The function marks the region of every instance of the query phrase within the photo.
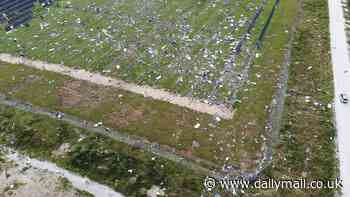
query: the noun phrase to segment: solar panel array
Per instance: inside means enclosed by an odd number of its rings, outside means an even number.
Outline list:
[[[0,3],[0,23],[5,24],[5,28],[7,32],[13,29],[29,23],[33,16],[33,14],[32,10],[34,6],[34,3],[39,1],[43,6],[48,6],[51,2],[51,0],[1,0]]]

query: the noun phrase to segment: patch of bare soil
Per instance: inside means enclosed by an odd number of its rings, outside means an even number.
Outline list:
[[[7,161],[0,164],[0,197],[77,197],[82,195],[79,191],[74,188],[65,180],[61,177],[47,171],[38,169],[32,168],[27,169],[19,166],[12,162]]]
[[[106,123],[110,125],[116,125],[120,127],[125,127],[134,122],[141,121],[144,119],[144,112],[140,110],[126,108],[126,107],[121,110],[122,111],[116,112],[114,112],[108,115],[108,117]]]
[[[63,87],[59,89],[59,100],[60,104],[64,107],[73,107],[78,105],[84,107],[94,107],[99,105],[103,100],[104,91],[99,87],[95,85],[90,84],[84,81],[72,80],[68,80],[70,81],[65,81]]]

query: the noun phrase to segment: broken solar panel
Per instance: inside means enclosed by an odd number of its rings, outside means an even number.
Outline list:
[[[215,0],[200,2],[196,0],[178,1],[148,0],[104,0],[98,1],[92,0],[56,1],[54,6],[44,10],[40,17],[34,16],[30,28],[21,28],[8,34],[1,34],[2,50],[6,52],[49,62],[78,67],[91,71],[97,71],[122,80],[140,85],[146,85],[167,90],[183,96],[198,98],[209,104],[226,104],[230,106],[236,102],[236,93],[248,78],[250,62],[254,58],[255,39],[262,24],[266,15],[270,10],[271,2],[266,0]]]
[[[38,2],[45,6],[49,5],[51,2],[51,0],[1,0],[0,3],[0,22],[1,24],[5,24],[5,28],[7,32],[22,25],[25,25],[29,23],[33,16],[33,14],[32,10],[34,6],[35,3]]]

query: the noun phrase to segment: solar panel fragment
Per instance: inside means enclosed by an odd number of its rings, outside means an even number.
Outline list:
[[[51,0],[2,0],[0,3],[0,22],[1,24],[5,24],[5,28],[7,32],[23,25],[28,25],[31,20],[33,17],[33,8],[35,3],[38,2],[43,6],[47,6],[51,4]]]

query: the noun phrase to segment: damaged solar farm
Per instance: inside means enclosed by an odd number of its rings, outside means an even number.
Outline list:
[[[28,1],[5,1],[0,3],[1,20],[6,27],[7,32],[1,32],[1,51],[13,53],[35,59],[82,68],[92,71],[99,71],[126,81],[165,89],[184,96],[195,97],[200,99],[207,103],[231,105],[236,101],[236,92],[247,78],[250,62],[254,58],[259,56],[256,51],[259,35],[266,21],[266,17],[270,12],[273,1],[261,0],[241,1],[223,0],[202,1],[138,0],[131,1],[115,0],[109,0],[89,1],[85,0],[69,1],[56,1],[49,7],[44,8],[33,0]],[[17,28],[22,24],[30,27]],[[30,10],[33,5],[34,13]],[[42,2],[46,6],[51,4]]]
[[[76,126],[92,130],[137,148],[149,150],[176,162],[185,160],[189,162],[188,166],[207,172],[211,171],[241,174],[249,174],[254,178],[271,160],[272,140],[275,127],[273,116],[279,109],[286,73],[285,53],[294,14],[293,9],[287,7],[287,1],[271,0],[110,0],[63,0],[47,1],[25,0],[21,1],[3,0],[0,4],[0,64],[5,61],[8,65],[0,66],[0,102],[2,93],[10,99],[28,103],[39,111],[47,110],[54,118],[71,123]]]

